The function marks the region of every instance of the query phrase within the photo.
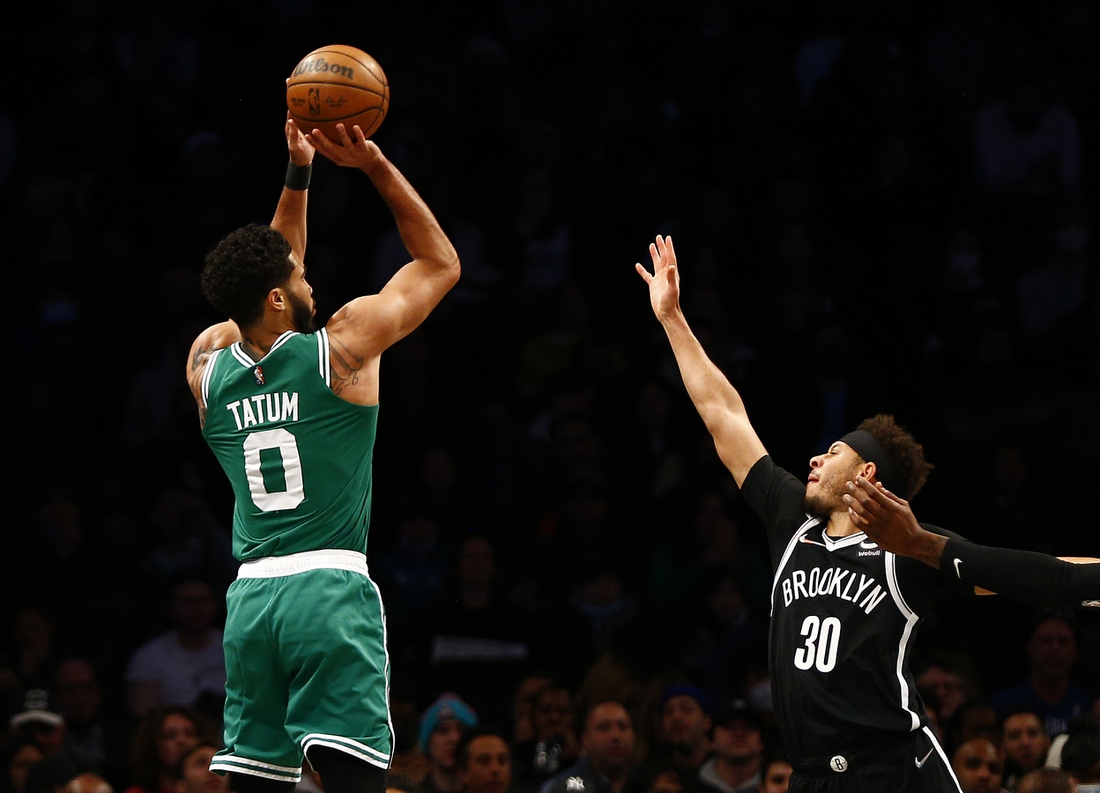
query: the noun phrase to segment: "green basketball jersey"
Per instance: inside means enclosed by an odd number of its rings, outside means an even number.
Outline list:
[[[202,397],[207,409],[203,433],[234,489],[233,552],[238,561],[326,549],[352,550],[365,553],[371,504],[372,460],[378,406],[360,406],[341,399],[331,391],[327,330],[308,335],[286,331],[260,361],[253,361],[238,342],[211,355],[202,378]]]

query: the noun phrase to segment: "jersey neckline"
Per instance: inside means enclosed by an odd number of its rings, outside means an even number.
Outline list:
[[[238,341],[231,345],[230,349],[234,357],[245,367],[250,367],[258,365],[293,336],[298,335],[298,331],[287,330],[277,338],[268,351],[264,356],[257,360],[253,360],[249,354],[244,350],[242,342]]]

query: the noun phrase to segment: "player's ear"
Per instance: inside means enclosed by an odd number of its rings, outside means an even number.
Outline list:
[[[873,462],[865,462],[858,470],[857,474],[862,476],[872,482],[877,482],[877,465]]]
[[[281,287],[277,287],[270,290],[265,300],[265,306],[276,311],[283,311],[289,309],[286,292]]]

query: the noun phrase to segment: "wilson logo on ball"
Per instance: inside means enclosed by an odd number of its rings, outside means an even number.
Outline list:
[[[314,73],[331,73],[337,76],[344,77],[350,80],[354,80],[354,69],[349,66],[341,64],[331,64],[323,57],[308,59],[302,61],[297,65],[292,73],[292,77],[297,77],[305,74]]]

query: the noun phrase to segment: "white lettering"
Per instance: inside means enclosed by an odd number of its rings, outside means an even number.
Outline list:
[[[839,569],[835,569],[828,591],[829,594],[835,594],[838,598],[841,597],[841,590],[844,578],[848,576],[850,571]]]
[[[876,585],[875,589],[858,605],[864,609],[866,614],[870,614],[873,609],[884,599],[887,593],[881,587]]]
[[[846,587],[844,593],[840,597],[845,600],[852,601],[853,597],[849,596],[850,590],[855,581],[855,572],[848,571],[851,572],[851,576]]]
[[[821,573],[818,588],[818,595],[824,595],[829,594],[832,580],[834,573],[837,572],[835,568],[828,568]]]
[[[818,595],[818,584],[821,572],[819,568],[815,567],[810,571],[808,579],[807,589],[810,597],[814,597]]]
[[[236,401],[226,406],[228,410],[232,411],[236,424],[237,430],[241,430],[243,428],[239,411],[240,401]]]
[[[257,420],[250,403],[248,400],[243,400],[241,405],[243,412],[244,418],[243,427],[249,427],[259,423]]]
[[[793,599],[791,583],[787,578],[782,581],[782,588],[785,606],[790,606]]]
[[[289,393],[283,391],[282,396],[282,420],[287,420],[289,416],[291,421],[299,421],[298,412],[298,392]]]
[[[794,596],[796,600],[799,598],[799,591],[801,591],[801,597],[808,597],[805,586],[806,573],[801,570],[795,570],[792,574],[792,578],[794,589]]]

